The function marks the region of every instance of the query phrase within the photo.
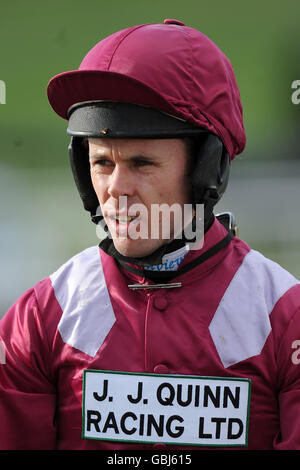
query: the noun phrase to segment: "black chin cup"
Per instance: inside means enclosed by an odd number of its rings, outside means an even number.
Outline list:
[[[194,155],[194,166],[191,177],[192,185],[193,204],[204,204],[205,215],[205,219],[208,220],[213,212],[213,208],[221,198],[227,188],[230,169],[230,161],[229,154],[218,136],[208,133],[204,136],[196,137],[196,142]]]
[[[98,223],[100,220],[93,220],[93,216],[97,218],[99,202],[93,187],[90,172],[90,167],[88,149],[84,143],[84,139],[81,137],[72,137],[68,148],[69,152],[69,158],[72,171],[76,186],[86,211],[90,212],[93,222]]]

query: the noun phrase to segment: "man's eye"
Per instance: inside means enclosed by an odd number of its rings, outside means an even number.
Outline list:
[[[94,166],[108,166],[110,164],[109,160],[105,159],[97,159],[99,160],[95,160],[93,163]]]
[[[151,165],[152,163],[148,160],[138,159],[134,162],[136,167],[137,165],[138,167],[143,166]]]

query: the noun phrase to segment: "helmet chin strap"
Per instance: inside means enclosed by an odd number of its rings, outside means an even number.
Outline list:
[[[178,250],[186,245],[194,243],[198,238],[196,233],[194,240],[188,240],[185,236],[184,232],[182,232],[182,236],[164,244],[149,255],[142,257],[137,258],[125,256],[118,252],[115,246],[111,237],[107,237],[99,243],[99,247],[108,254],[113,257],[118,261],[124,263],[128,263],[139,266],[144,267],[148,267],[162,264],[164,256],[168,254]],[[209,219],[205,219],[204,232],[205,233],[213,223],[214,217],[212,213]],[[195,229],[195,222],[193,218],[192,224],[192,228]],[[147,272],[146,278],[149,274],[149,270]]]
[[[180,288],[182,285],[181,281],[171,282],[174,278],[177,278],[204,262],[216,254],[230,243],[233,238],[234,234],[233,230],[229,230],[224,238],[207,250],[201,253],[199,256],[183,266],[179,266],[178,270],[172,271],[150,271],[145,268],[130,264],[120,259],[117,259],[118,263],[126,270],[135,274],[144,279],[145,278],[152,281],[152,285],[146,282],[128,285],[129,289],[145,289],[168,288]]]
[[[184,246],[187,242],[184,238],[167,243],[150,255],[142,258],[132,258],[121,255],[115,248],[111,238],[108,237],[100,243],[100,247],[108,254],[114,257],[119,264],[126,270],[141,277],[152,281],[152,284],[146,283],[140,283],[128,285],[131,290],[142,289],[179,288],[183,285],[180,281],[170,282],[176,277],[178,277],[194,268],[216,254],[221,250],[226,247],[237,234],[237,229],[233,215],[230,213],[220,213],[216,217],[228,231],[224,238],[207,250],[203,252],[195,259],[181,267],[180,263],[177,270],[155,271],[147,269],[147,267],[161,264],[163,256],[178,250]],[[204,233],[207,231],[213,222],[215,216],[211,213],[211,218],[207,220],[204,229]]]

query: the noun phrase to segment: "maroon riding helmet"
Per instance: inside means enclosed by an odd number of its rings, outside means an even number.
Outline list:
[[[100,41],[85,56],[78,69],[58,74],[49,81],[47,92],[50,103],[56,113],[68,121],[68,133],[72,136],[69,148],[71,164],[75,180],[85,208],[90,212],[93,221],[99,204],[91,182],[87,150],[83,143],[85,137],[112,138],[170,138],[191,137],[196,143],[195,165],[192,175],[193,203],[205,203],[206,213],[210,213],[226,189],[230,163],[235,156],[243,151],[246,140],[243,123],[240,95],[231,63],[219,48],[206,36],[197,30],[186,26],[180,21],[168,19],[162,24],[144,24],[123,29]]]

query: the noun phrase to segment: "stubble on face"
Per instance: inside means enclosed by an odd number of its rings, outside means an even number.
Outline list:
[[[170,220],[170,239],[165,239],[162,234],[163,214],[160,215],[159,224],[159,237],[153,238],[151,234],[151,224],[153,217],[153,207],[164,204],[170,207],[175,204],[183,208],[184,204],[190,203],[190,189],[189,168],[190,160],[189,147],[184,139],[111,139],[89,138],[90,167],[92,183],[97,196],[101,210],[113,240],[115,247],[122,255],[132,257],[141,257],[149,255],[162,245],[171,241],[174,236],[174,220]],[[146,238],[133,239],[128,235],[130,223],[134,233],[141,232],[148,234]],[[147,221],[144,213],[134,215],[131,209],[139,205],[144,208],[148,214]],[[126,197],[126,209],[120,208],[119,202]]]

